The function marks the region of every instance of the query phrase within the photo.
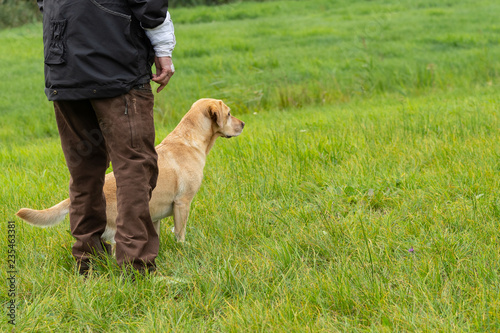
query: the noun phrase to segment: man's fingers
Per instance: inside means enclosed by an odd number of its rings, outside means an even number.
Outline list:
[[[168,73],[167,71],[163,71],[158,74],[154,75],[152,80],[158,83],[160,83],[168,77]]]
[[[168,78],[160,82],[156,82],[160,84],[160,85],[157,89],[157,93],[161,92],[166,85],[167,85],[170,78],[168,76]]]
[[[163,70],[159,76],[153,76],[153,81],[161,85],[158,87],[157,92],[159,93],[168,83],[174,72],[168,71],[165,70],[164,72]]]

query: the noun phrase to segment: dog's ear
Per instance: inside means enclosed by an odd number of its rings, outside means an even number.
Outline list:
[[[221,128],[224,126],[223,113],[222,111],[223,105],[222,101],[215,101],[209,104],[209,114],[212,120]]]

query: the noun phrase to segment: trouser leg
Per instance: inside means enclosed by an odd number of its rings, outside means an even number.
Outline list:
[[[110,157],[117,186],[117,231],[115,236],[116,246],[116,257],[118,265],[130,264],[139,269],[154,267],[159,247],[159,239],[150,216],[149,207],[149,201],[158,176],[157,159],[154,143],[155,134],[154,127],[153,110],[154,98],[150,89],[132,89],[128,94],[114,98],[90,100],[98,117]]]
[[[89,101],[55,101],[54,106],[56,119],[60,135],[61,143],[70,175],[69,195],[71,202],[69,215],[70,219],[71,232],[76,240],[72,249],[72,254],[80,265],[83,272],[88,266],[88,261],[92,254],[107,252],[112,252],[109,244],[102,243],[101,236],[106,226],[106,205],[103,190],[105,172],[109,165],[109,161],[104,140],[99,125],[97,118]]]

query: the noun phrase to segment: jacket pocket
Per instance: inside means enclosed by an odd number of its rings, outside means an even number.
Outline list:
[[[131,15],[130,15],[108,8],[97,1],[95,0],[90,0],[90,2],[94,4],[96,7],[105,12],[112,15],[120,17],[126,19],[130,21],[131,19]],[[120,2],[116,3],[119,4],[119,3]]]
[[[66,62],[65,57],[66,57],[65,42],[65,31],[66,33],[67,20],[50,20],[50,41],[47,49],[45,53],[45,63],[48,65],[54,65],[63,64]]]

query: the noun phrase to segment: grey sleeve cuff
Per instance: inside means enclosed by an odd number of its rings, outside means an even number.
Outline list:
[[[150,29],[144,28],[146,34],[154,48],[155,54],[158,57],[171,57],[175,46],[176,42],[173,23],[170,16],[168,11],[165,20],[162,24],[157,27]]]

